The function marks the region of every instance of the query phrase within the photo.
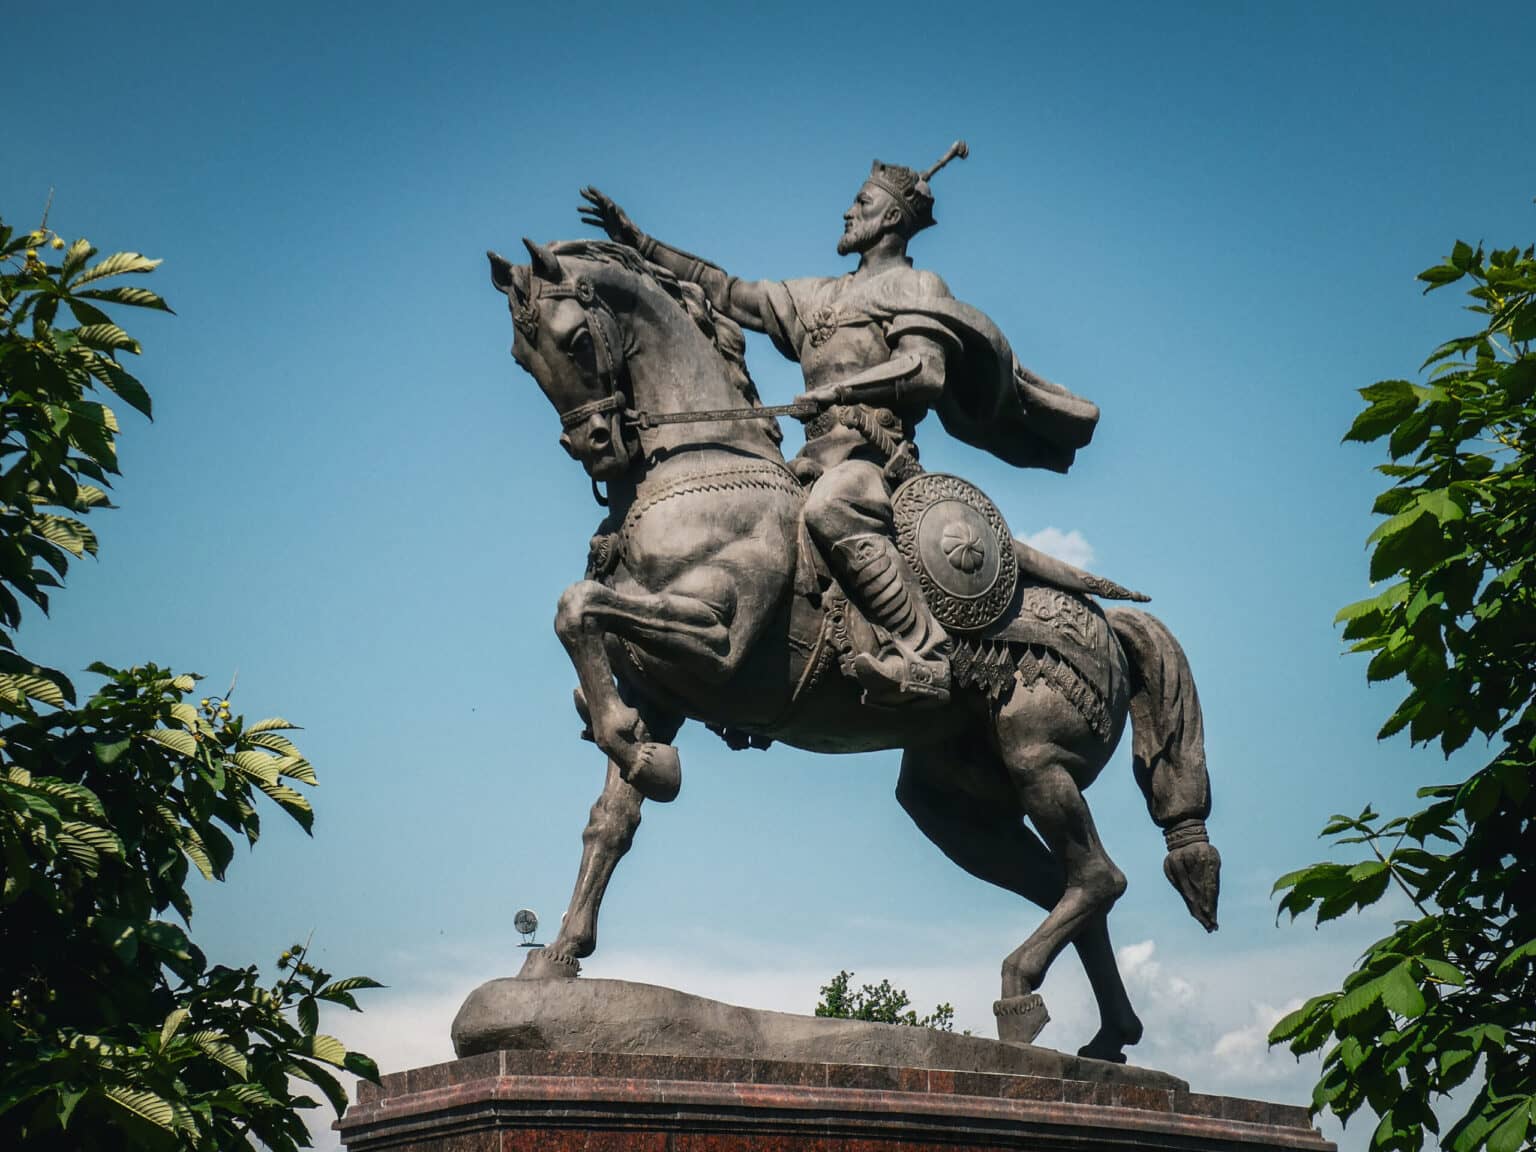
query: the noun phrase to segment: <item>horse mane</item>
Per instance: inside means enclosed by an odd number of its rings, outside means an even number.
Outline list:
[[[601,263],[620,266],[655,283],[671,297],[710,341],[726,362],[728,378],[751,406],[761,406],[760,396],[745,362],[745,336],[739,324],[714,308],[701,288],[692,282],[681,280],[666,269],[646,259],[633,248],[606,240],[578,239],[553,243],[549,246],[556,255],[568,255]]]

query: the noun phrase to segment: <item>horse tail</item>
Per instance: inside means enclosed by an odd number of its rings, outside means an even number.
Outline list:
[[[1207,838],[1205,822],[1211,810],[1210,786],[1206,763],[1202,713],[1192,673],[1182,648],[1163,622],[1146,612],[1121,606],[1105,607],[1105,615],[1126,656],[1130,667],[1133,770],[1153,820],[1164,832],[1167,849],[1164,874],[1182,897],[1191,915],[1209,931],[1215,931],[1221,856]]]

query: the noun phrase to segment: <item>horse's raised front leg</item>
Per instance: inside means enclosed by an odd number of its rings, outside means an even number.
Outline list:
[[[618,764],[622,775],[650,800],[672,800],[681,782],[676,750],[652,738],[637,712],[618,697],[603,637],[616,635],[644,649],[649,654],[704,682],[720,683],[732,675],[767,614],[758,610],[737,614],[737,584],[720,568],[700,565],[663,591],[617,590],[592,580],[570,586],[561,597],[555,627],[577,670],[593,740]],[[766,598],[748,584],[746,594],[751,604]]]
[[[653,739],[639,712],[624,701],[618,693],[604,641],[605,634],[614,630],[614,608],[622,606],[625,598],[595,581],[585,580],[571,586],[561,595],[555,621],[556,630],[574,665],[580,685],[580,697],[593,740],[617,766],[620,775],[646,797],[662,803],[674,799],[680,787],[680,765],[675,748]],[[683,612],[673,605],[673,614],[692,624],[697,614]]]

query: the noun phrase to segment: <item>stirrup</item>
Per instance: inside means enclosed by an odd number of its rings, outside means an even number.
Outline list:
[[[866,653],[856,656],[853,662],[853,673],[864,688],[863,701],[867,706],[885,708],[912,707],[936,707],[950,700],[948,662],[942,657],[923,658],[895,644],[888,644],[879,659]],[[893,659],[900,662],[900,672],[893,675],[888,666]]]

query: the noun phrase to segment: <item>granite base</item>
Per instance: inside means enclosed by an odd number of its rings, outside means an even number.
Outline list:
[[[871,1065],[636,1054],[497,1051],[384,1077],[382,1085],[361,1084],[356,1102],[337,1125],[348,1152],[602,1152],[633,1149],[648,1152],[963,1152],[1123,1150],[1127,1152],[1264,1152],[1283,1149],[1332,1152],[1335,1147],[1315,1132],[1303,1108],[1134,1084],[1009,1074]]]

